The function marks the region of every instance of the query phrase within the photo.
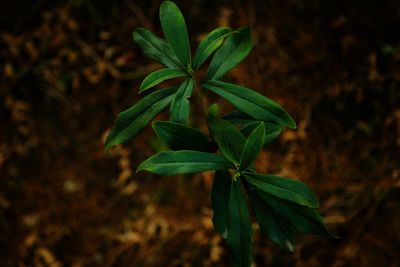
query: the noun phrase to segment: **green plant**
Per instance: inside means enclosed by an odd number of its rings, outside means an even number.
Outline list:
[[[133,137],[163,110],[170,106],[170,121],[157,121],[153,123],[154,132],[173,150],[159,152],[141,163],[137,170],[151,172],[162,175],[170,175],[210,171],[216,171],[211,194],[214,228],[227,240],[233,266],[250,266],[252,259],[252,223],[247,204],[247,199],[251,202],[255,215],[262,232],[278,245],[291,251],[294,249],[293,235],[297,232],[309,233],[327,236],[331,236],[317,211],[318,199],[304,183],[279,176],[256,173],[254,162],[263,145],[272,141],[286,128],[296,128],[296,123],[280,105],[260,94],[242,86],[222,81],[221,78],[244,59],[253,47],[250,28],[246,27],[235,30],[228,28],[218,28],[209,33],[200,43],[192,60],[186,26],[183,16],[177,6],[172,1],[164,1],[160,8],[160,19],[166,40],[160,38],[144,28],[134,29],[133,38],[148,56],[160,62],[165,67],[148,75],[143,81],[140,87],[140,94],[169,79],[184,77],[184,81],[178,86],[158,90],[149,94],[130,108],[120,114],[106,141],[106,148],[122,143]],[[190,103],[192,92],[207,124],[209,135],[189,126]],[[219,116],[218,106],[212,105],[207,109],[204,104],[204,94],[210,92],[216,93],[238,109],[222,117]],[[195,75],[200,67],[213,54],[205,77],[201,80]]]

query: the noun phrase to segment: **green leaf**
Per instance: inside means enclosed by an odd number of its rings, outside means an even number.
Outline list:
[[[233,30],[227,27],[222,27],[214,30],[207,35],[200,43],[196,51],[195,55],[193,59],[193,69],[196,70],[200,67],[205,60],[216,50],[221,46],[224,40],[232,31]]]
[[[212,144],[209,140],[207,136],[197,129],[189,127],[185,125],[173,122],[165,121],[157,121],[153,123],[153,128],[159,138],[167,144],[171,149],[176,150],[189,150],[202,151],[207,152],[211,150]]]
[[[174,98],[171,105],[170,114],[170,120],[174,122],[185,124],[188,122],[190,111],[190,103],[188,99],[191,95],[195,84],[193,79],[187,79],[180,85]]]
[[[180,151],[166,151],[160,152],[147,159],[143,162],[140,165],[137,169],[137,171],[145,170],[151,172],[162,175],[170,175],[201,172],[213,170],[226,170],[232,167],[230,163],[224,159],[214,154],[196,151],[184,150]]]
[[[245,138],[239,130],[239,129],[229,122],[221,119],[210,120],[210,125],[214,139],[217,143],[220,151],[222,155],[232,162],[238,165],[243,150],[244,144],[246,140]]]
[[[248,168],[254,161],[259,153],[262,149],[264,143],[265,133],[265,127],[263,122],[260,122],[258,126],[253,130],[246,141],[241,157],[239,167],[240,165],[239,171],[242,171]]]
[[[280,135],[284,128],[274,123],[271,123],[265,122],[265,135],[264,144],[268,144],[269,143],[275,139]],[[242,133],[246,136],[247,136],[258,126],[259,122],[260,121],[253,121],[243,126],[241,130]]]
[[[235,124],[242,126],[241,131],[246,138],[259,124],[259,120],[256,120],[247,114],[239,110],[235,110],[222,117],[225,120],[227,120]],[[265,122],[265,137],[264,144],[268,144],[275,139],[281,134],[284,129],[284,127],[274,123],[269,122]]]
[[[177,89],[175,86],[174,88],[162,89],[157,91],[145,97],[130,108],[119,114],[116,120],[115,125],[111,130],[106,140],[105,145],[106,149],[114,145],[120,144],[133,137],[156,116],[171,103],[173,96]]]
[[[186,72],[176,69],[172,69],[164,68],[166,69],[161,69],[153,72],[148,75],[143,81],[140,87],[139,92],[141,93],[146,90],[151,88],[161,83],[166,80],[174,78],[187,76]]]
[[[164,40],[155,35],[150,31],[143,28],[136,28],[133,32],[133,39],[141,48],[146,55],[162,64],[167,67],[177,69],[183,69],[183,67],[178,58],[177,58],[169,44]]]
[[[238,30],[230,35],[223,44],[217,51],[214,55],[212,60],[209,66],[205,79],[210,80],[214,79],[215,80],[219,79],[229,71],[237,65],[248,55],[251,50],[253,46],[253,42],[251,36],[251,31],[249,27],[243,27]]]
[[[250,267],[252,260],[252,224],[243,188],[239,177],[236,181],[232,180],[231,190],[229,197],[229,209],[228,232],[228,238],[227,238],[232,264],[236,267]]]
[[[229,200],[229,196],[231,188],[231,184],[232,180],[228,171],[216,171],[214,177],[211,194],[211,204],[213,212],[213,216],[212,218],[213,224],[215,228],[221,235],[225,240],[228,235],[228,216]]]
[[[289,223],[283,218],[278,214],[273,211],[263,199],[259,196],[255,190],[248,190],[248,194],[252,204],[258,224],[259,224],[261,232],[266,235],[274,242],[281,247],[293,252],[295,247],[293,236],[295,231],[291,224]]]
[[[318,208],[319,205],[317,197],[307,185],[301,182],[283,177],[273,175],[261,174],[252,174],[248,173],[250,174],[245,174],[247,181],[260,191],[270,194],[278,198],[284,199],[295,203],[296,204],[304,206],[311,208]]]
[[[171,1],[164,1],[161,5],[159,14],[162,28],[166,38],[177,56],[186,68],[191,64],[191,55],[187,30],[184,18],[181,12],[177,6]]]
[[[216,81],[208,81],[201,85],[219,95],[243,112],[256,119],[269,122],[272,122],[284,127],[296,128],[296,123],[292,118],[280,105],[259,93],[247,88],[237,85],[220,81]]]
[[[294,204],[278,198],[266,193],[261,192],[260,190],[256,189],[261,197],[264,199],[273,210],[288,222],[292,224],[294,228],[299,232],[304,233],[314,234],[324,236],[330,238],[334,238],[334,236],[329,232],[324,223],[322,218],[316,210],[311,208],[306,207]]]
[[[223,116],[222,119],[230,121],[230,122],[235,124],[242,125],[248,124],[253,122],[257,122],[254,118],[245,113],[240,110],[235,110]]]

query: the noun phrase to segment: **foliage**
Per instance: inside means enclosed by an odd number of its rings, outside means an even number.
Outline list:
[[[317,211],[318,205],[317,198],[309,188],[301,182],[278,176],[257,173],[254,163],[264,144],[271,142],[286,128],[296,128],[296,124],[292,117],[276,102],[246,87],[222,81],[223,76],[243,60],[249,53],[253,46],[250,27],[245,27],[234,30],[227,28],[219,28],[209,33],[200,43],[192,61],[186,25],[182,13],[172,1],[164,1],[160,8],[160,19],[166,40],[159,38],[149,31],[141,28],[134,30],[133,38],[146,55],[160,62],[166,68],[153,72],[147,76],[140,87],[140,94],[167,80],[183,77],[183,82],[178,86],[156,90],[119,115],[114,126],[106,140],[105,148],[122,143],[133,137],[162,111],[170,105],[170,121],[157,121],[152,125],[156,133],[172,150],[159,152],[146,160],[138,167],[138,171],[144,170],[163,175],[170,175],[210,171],[215,171],[214,182],[211,195],[214,227],[227,241],[233,266],[250,266],[252,261],[252,223],[247,203],[247,198],[251,203],[262,232],[278,245],[292,251],[294,248],[293,235],[297,232],[331,236]],[[237,108],[237,110],[220,118],[216,106],[211,106],[207,116],[203,99],[208,92],[215,93]],[[192,95],[197,99],[198,108],[202,111],[209,130],[208,134],[190,126],[190,100]],[[213,54],[204,79],[199,79],[196,75],[196,71]],[[218,153],[215,154],[213,142],[218,143]]]

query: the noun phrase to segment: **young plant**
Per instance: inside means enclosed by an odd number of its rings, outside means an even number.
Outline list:
[[[158,37],[146,29],[138,28],[133,31],[133,39],[149,57],[160,62],[165,67],[150,74],[143,80],[138,93],[142,93],[167,80],[181,77],[185,80],[179,85],[154,91],[128,109],[118,115],[114,126],[108,136],[105,144],[106,148],[122,143],[133,137],[162,111],[169,106],[170,114],[170,121],[155,121],[152,125],[156,135],[172,149],[157,153],[140,164],[136,171],[147,171],[162,175],[172,175],[210,171],[215,171],[211,195],[214,227],[227,241],[233,266],[250,267],[252,260],[252,222],[247,203],[249,199],[262,233],[266,235],[278,245],[291,251],[295,250],[293,236],[297,232],[331,236],[317,210],[318,206],[317,198],[307,185],[298,181],[274,175],[257,173],[254,162],[264,145],[275,139],[286,128],[296,128],[296,123],[288,113],[278,104],[264,96],[243,86],[222,81],[223,76],[243,60],[249,53],[253,46],[250,28],[245,27],[234,30],[226,27],[218,28],[209,33],[200,43],[192,60],[188,35],[184,18],[177,6],[172,1],[164,1],[160,8],[160,21],[166,40]],[[208,92],[216,93],[238,109],[220,118],[216,104],[206,108],[203,99]],[[192,93],[209,129],[208,135],[190,125],[190,102]],[[204,78],[200,80],[196,74],[201,66],[213,54]]]

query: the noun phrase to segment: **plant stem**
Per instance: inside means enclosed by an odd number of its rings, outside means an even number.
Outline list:
[[[206,122],[207,127],[209,134],[209,136],[212,140],[212,133],[211,128],[209,124],[207,112],[206,107],[203,100],[204,98],[204,94],[203,94],[201,86],[200,87],[196,80],[195,79],[196,86],[195,89],[195,97],[196,103],[202,114],[202,115]]]

